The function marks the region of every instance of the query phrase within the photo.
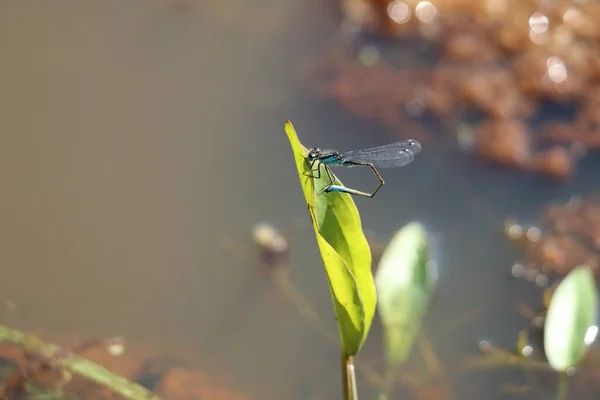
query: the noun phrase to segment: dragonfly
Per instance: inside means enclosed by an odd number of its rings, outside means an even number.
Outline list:
[[[395,168],[404,166],[412,162],[416,154],[422,150],[421,144],[417,141],[412,139],[408,139],[376,147],[360,150],[349,151],[341,153],[334,150],[315,148],[310,149],[306,158],[307,165],[314,174],[304,174],[320,180],[321,174],[321,170],[320,166],[323,165],[330,183],[324,187],[318,194],[325,192],[339,192],[372,198],[385,183],[380,174],[376,168]],[[330,166],[342,166],[349,167],[360,166],[369,167],[374,173],[379,181],[378,187],[371,194],[354,189],[339,185],[335,185],[335,180],[330,168]],[[314,167],[316,163],[316,170]]]

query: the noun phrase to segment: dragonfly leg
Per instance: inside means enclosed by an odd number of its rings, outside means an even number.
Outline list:
[[[379,185],[375,190],[375,191],[368,195],[368,197],[373,198],[378,191],[384,184],[385,183],[381,176],[377,170],[372,164],[368,163],[354,163],[354,165],[361,166],[366,166],[370,167],[378,179],[379,181]]]
[[[306,157],[305,159],[305,163],[306,163],[308,168],[313,172],[315,171],[313,168],[314,164],[318,161],[320,160],[316,159],[313,159],[315,160],[309,161]],[[321,175],[320,169],[320,165],[318,165],[316,174],[312,174],[304,173],[305,176],[308,176],[316,179],[320,179]]]
[[[331,187],[334,183],[335,181],[333,177],[333,174],[330,169],[327,165],[323,165],[324,167],[330,182],[329,183],[328,185],[327,185],[317,193],[319,195],[327,191],[327,189]]]

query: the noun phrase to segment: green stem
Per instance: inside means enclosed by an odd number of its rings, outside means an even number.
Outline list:
[[[343,400],[358,400],[358,398],[354,362],[354,357],[346,355],[342,351],[341,364],[342,371],[343,389]]]
[[[558,389],[558,394],[557,399],[560,400],[565,400],[567,399],[568,391],[568,378],[566,372],[562,372],[559,374]]]

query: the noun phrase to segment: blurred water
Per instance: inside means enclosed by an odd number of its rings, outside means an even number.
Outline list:
[[[292,120],[304,145],[352,149],[389,142],[390,132],[344,115],[336,107],[307,97],[294,65],[313,56],[334,28],[313,31],[313,21],[302,20],[311,15],[329,15],[315,2],[265,0],[248,5],[240,0],[189,2],[191,8],[175,7],[176,2],[150,0],[89,2],[63,0],[44,2],[22,1],[0,2],[0,48],[4,49],[0,71],[0,266],[0,300],[14,300],[18,313],[2,312],[2,322],[21,329],[43,329],[93,336],[124,335],[132,341],[150,340],[165,346],[187,346],[220,360],[233,376],[234,386],[255,395],[269,387],[288,400],[330,387],[330,398],[339,397],[338,352],[311,330],[264,277],[256,276],[254,257],[237,257],[219,248],[223,235],[246,245],[252,224],[264,220],[283,225],[294,218],[306,219],[306,211],[283,128],[284,119]],[[508,214],[532,219],[541,203],[566,200],[571,193],[590,193],[595,165],[585,165],[575,181],[561,184],[488,167],[460,154],[453,146],[437,146],[423,151],[411,166],[384,172],[385,185],[374,200],[357,199],[365,227],[387,236],[409,220],[421,219],[439,240],[440,286],[435,305],[428,319],[427,334],[434,333],[475,306],[488,313],[439,344],[440,357],[449,360],[474,349],[477,340],[484,337],[511,347],[524,320],[514,314],[514,297],[535,298],[528,286],[510,280],[508,270],[520,253],[503,239],[502,219]],[[294,233],[293,276],[300,290],[309,297],[331,329],[336,329],[329,293],[311,229]],[[366,351],[378,352],[380,330],[375,323]],[[375,184],[371,175],[357,173],[360,188]]]

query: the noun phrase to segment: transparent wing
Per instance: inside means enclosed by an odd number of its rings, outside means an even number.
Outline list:
[[[342,159],[352,162],[361,163],[368,163],[377,168],[390,168],[401,167],[413,161],[415,155],[421,151],[422,147],[418,141],[410,139],[380,146],[368,149],[349,151],[341,154]]]

